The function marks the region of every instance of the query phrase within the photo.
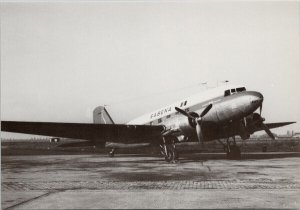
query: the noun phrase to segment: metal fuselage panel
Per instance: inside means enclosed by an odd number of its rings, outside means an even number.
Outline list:
[[[241,120],[245,117],[253,113],[261,104],[263,100],[263,96],[259,92],[251,91],[243,91],[227,96],[221,96],[209,99],[195,104],[191,106],[184,107],[185,110],[189,112],[194,112],[200,114],[204,109],[204,108],[210,104],[214,104],[213,105],[212,109],[203,117],[202,122],[202,130],[204,138],[204,141],[208,141],[226,137],[239,134],[238,125]],[[184,135],[192,138],[196,137],[195,134],[196,134],[195,129],[191,128],[188,132],[185,130],[179,128],[180,123],[188,124],[187,117],[184,116],[177,112],[169,115],[150,122],[144,124],[163,125],[168,129],[178,129],[176,136]]]
[[[219,125],[223,125],[234,121],[239,120],[249,115],[255,111],[262,103],[263,97],[259,92],[251,91],[245,91],[243,92],[237,93],[229,96],[223,97],[219,102],[213,103],[213,107],[207,115],[203,118],[203,122],[210,122]],[[196,110],[197,113],[203,110]]]

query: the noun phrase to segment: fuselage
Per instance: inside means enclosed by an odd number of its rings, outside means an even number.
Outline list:
[[[192,96],[165,107],[146,114],[129,122],[128,124],[133,124],[137,125],[141,124],[156,125],[164,125],[168,129],[178,129],[177,136],[187,135],[193,136],[193,129],[189,129],[187,117],[177,112],[174,107],[177,107],[195,115],[199,115],[209,104],[213,105],[212,109],[202,118],[202,125],[210,127],[210,130],[221,131],[222,127],[230,125],[231,123],[239,121],[251,114],[262,104],[263,98],[261,93],[254,91],[247,91],[243,86],[227,85],[226,86],[218,87]],[[221,136],[217,135],[207,135],[207,140],[213,140],[214,138],[218,138]]]

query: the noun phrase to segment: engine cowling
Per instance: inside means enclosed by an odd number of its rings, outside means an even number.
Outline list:
[[[244,140],[249,139],[250,135],[248,131],[247,130],[246,126],[245,121],[240,121],[240,123],[238,125],[238,129],[240,137]]]
[[[177,126],[181,131],[183,135],[187,137],[193,135],[195,133],[196,123],[194,120],[186,117],[180,117],[182,118],[178,118],[177,122]],[[189,113],[189,114],[195,117],[199,117],[199,115],[197,113],[193,112]]]
[[[252,134],[257,129],[255,128],[260,126],[259,125],[264,121],[264,117],[263,119],[260,115],[261,114],[255,113],[252,114],[246,117],[246,127],[248,132]]]

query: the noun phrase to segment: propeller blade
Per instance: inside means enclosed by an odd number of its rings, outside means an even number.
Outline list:
[[[261,102],[260,109],[260,114],[261,116],[262,108],[263,104]]]
[[[196,118],[190,115],[190,114],[183,110],[177,107],[175,107],[175,110],[189,118],[194,119]]]
[[[201,127],[199,122],[197,122],[196,129],[196,133],[198,138],[199,144],[200,142],[203,146],[203,140],[202,136]]]
[[[263,123],[262,124],[263,128],[265,131],[269,136],[270,137],[274,140],[276,138],[274,136],[268,127]]]
[[[209,104],[202,112],[200,116],[201,118],[207,114],[209,112],[213,105],[211,104]]]

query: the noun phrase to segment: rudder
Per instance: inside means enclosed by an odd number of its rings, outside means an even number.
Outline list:
[[[105,108],[104,106],[99,106],[95,108],[93,112],[93,120],[95,124],[115,124],[113,120],[106,109]]]

